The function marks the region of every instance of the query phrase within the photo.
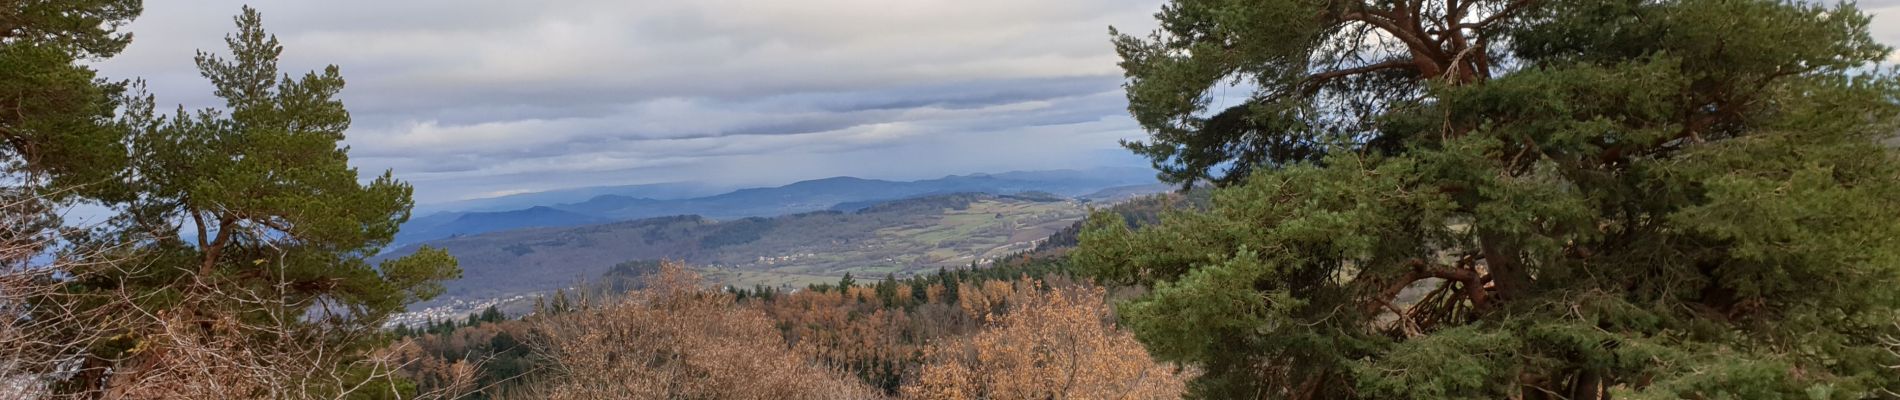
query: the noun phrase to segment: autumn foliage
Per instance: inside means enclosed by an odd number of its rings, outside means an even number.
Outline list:
[[[404,355],[404,375],[424,391],[470,393],[472,398],[635,398],[1010,399],[1179,398],[1192,372],[1154,361],[1130,334],[1117,328],[1110,304],[1116,296],[1107,288],[1071,279],[1061,263],[1045,258],[986,269],[949,270],[907,278],[864,282],[846,278],[835,284],[790,291],[706,287],[686,265],[668,262],[642,278],[641,290],[608,296],[592,295],[515,320],[445,324],[417,333],[390,350]]]
[[[733,295],[700,287],[699,277],[679,264],[667,262],[643,291],[635,292],[612,305],[582,310],[533,322],[539,347],[552,362],[552,376],[540,390],[539,397],[554,399],[644,399],[711,398],[726,399],[850,399],[878,397],[872,389],[793,352],[780,337],[771,320],[758,310],[735,305]]]
[[[970,337],[948,340],[929,348],[926,363],[916,383],[905,388],[905,397],[925,399],[1150,399],[1179,398],[1185,387],[1186,371],[1154,362],[1131,334],[1115,329],[1109,307],[1105,304],[1103,288],[1090,286],[1032,291],[1014,297],[1009,313],[991,317],[992,326]]]

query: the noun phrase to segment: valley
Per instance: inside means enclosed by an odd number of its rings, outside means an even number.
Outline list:
[[[753,217],[724,220],[695,216],[671,216],[575,227],[510,230],[431,241],[423,245],[444,249],[459,259],[463,278],[445,282],[446,294],[432,302],[416,304],[415,309],[454,304],[484,304],[483,300],[537,293],[581,285],[596,278],[616,264],[636,260],[678,260],[699,267],[711,283],[744,287],[759,285],[794,289],[816,283],[834,282],[847,273],[867,279],[888,275],[907,276],[918,272],[987,264],[1000,256],[1030,250],[1051,235],[1075,224],[1088,213],[1089,202],[1058,197],[957,193],[883,202],[850,212],[826,210],[773,217]],[[419,245],[412,245],[385,255],[392,258],[413,252]]]

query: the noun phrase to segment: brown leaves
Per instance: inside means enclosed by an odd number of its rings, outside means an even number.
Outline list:
[[[541,334],[540,350],[557,364],[557,376],[538,394],[553,399],[663,399],[686,398],[751,399],[846,399],[879,397],[869,388],[843,375],[813,363],[788,348],[769,318],[759,310],[735,305],[730,294],[700,288],[697,275],[670,261],[649,281],[647,290],[634,293],[616,305],[537,320],[536,328]]]
[[[992,320],[992,326],[972,337],[950,340],[931,347],[926,354],[933,361],[925,366],[917,383],[904,388],[905,397],[935,399],[1099,399],[1122,398],[1155,399],[1180,397],[1190,373],[1153,361],[1130,334],[1115,329],[1102,289],[1096,286],[1042,291],[1028,290],[1012,299],[1008,314]]]

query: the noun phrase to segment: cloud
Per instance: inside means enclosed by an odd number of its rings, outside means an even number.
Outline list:
[[[416,185],[424,201],[462,198],[497,191],[592,185],[703,179],[772,183],[837,174],[896,178],[1088,164],[1119,138],[1140,134],[1125,115],[1119,70],[1106,31],[1110,25],[1146,31],[1161,0],[804,0],[699,0],[530,2],[489,0],[341,1],[268,1],[253,4],[286,47],[283,64],[288,73],[339,64],[350,84],[342,96],[356,120],[348,140],[356,164],[370,170],[389,168]],[[100,65],[109,76],[146,78],[162,102],[198,107],[218,103],[189,62],[196,49],[219,50],[240,2],[220,1],[148,1],[146,14],[131,26],[137,40],[124,54]]]
[[[1863,1],[1857,4],[1862,10],[1874,16],[1874,21],[1868,28],[1873,39],[1890,46],[1900,45],[1900,0],[1874,0],[1872,1]],[[1890,64],[1900,64],[1900,52],[1893,52],[1885,61]]]
[[[553,2],[506,0],[270,0],[249,2],[264,13],[266,26],[283,40],[287,73],[339,64],[350,86],[341,94],[356,121],[348,139],[355,164],[369,171],[388,168],[415,185],[421,201],[452,200],[504,191],[687,180],[766,184],[835,175],[901,179],[974,172],[1140,163],[1116,148],[1116,140],[1143,135],[1126,114],[1119,68],[1106,31],[1112,25],[1132,33],[1149,31],[1163,0],[568,0]],[[125,53],[100,65],[109,77],[144,77],[163,102],[198,107],[219,104],[191,64],[197,49],[220,50],[240,0],[152,0],[131,28],[137,38]],[[1860,5],[1878,15],[1872,33],[1883,42],[1900,43],[1900,9],[1900,0],[1873,0]]]

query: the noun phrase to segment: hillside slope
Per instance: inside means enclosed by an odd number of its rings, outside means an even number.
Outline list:
[[[436,214],[405,225],[403,230],[396,235],[395,243],[404,244],[449,237],[515,229],[541,227],[566,227],[611,222],[609,219],[545,207],[539,206],[521,210],[492,212],[446,213]]]
[[[595,197],[609,195],[668,200],[700,197],[718,194],[733,189],[726,186],[692,182],[671,182],[650,184],[586,187],[523,193],[492,197],[422,204],[417,204],[414,211],[417,215],[428,215],[447,212],[486,212],[516,210],[540,206],[580,202]]]

